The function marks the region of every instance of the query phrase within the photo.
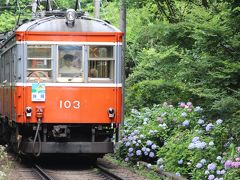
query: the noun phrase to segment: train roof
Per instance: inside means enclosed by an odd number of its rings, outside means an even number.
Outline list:
[[[111,25],[105,21],[97,19],[84,16],[78,17],[75,21],[74,26],[69,26],[66,24],[66,20],[64,17],[50,16],[51,17],[46,17],[34,20],[21,25],[21,26],[16,29],[16,31],[21,31],[21,32],[25,31],[42,32],[120,32],[120,30]]]

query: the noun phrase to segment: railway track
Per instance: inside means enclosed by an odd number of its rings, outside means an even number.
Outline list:
[[[98,180],[122,180],[125,178],[120,177],[116,174],[113,173],[107,169],[100,165],[96,165],[92,167],[80,169],[72,169],[74,170],[68,169],[49,169],[43,168],[38,165],[34,164],[36,165],[26,167],[25,165],[23,166],[19,166],[16,173],[16,177],[13,178],[11,175],[10,179],[13,180],[19,180],[17,179],[26,180],[93,180],[91,179]]]

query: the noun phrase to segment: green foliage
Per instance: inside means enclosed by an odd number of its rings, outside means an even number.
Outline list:
[[[4,13],[0,14],[0,32],[6,32],[10,30],[15,26],[15,22],[16,20],[14,14],[10,13],[9,13],[5,11]]]

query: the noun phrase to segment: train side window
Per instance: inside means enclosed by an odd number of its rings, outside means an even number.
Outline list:
[[[33,80],[40,79],[48,81],[52,79],[52,59],[51,46],[49,45],[28,45],[27,54],[27,80]]]
[[[58,48],[58,81],[61,82],[82,82],[83,80],[83,72],[82,65],[83,67],[82,54],[82,46],[72,45],[59,45]]]
[[[89,53],[88,72],[88,78],[90,82],[93,81],[93,82],[96,81],[113,82],[114,76],[114,63],[113,46],[90,46],[89,49]]]

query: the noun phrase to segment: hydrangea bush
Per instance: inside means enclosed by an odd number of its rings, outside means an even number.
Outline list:
[[[161,170],[172,172],[179,176],[183,176],[187,178],[196,179],[204,179],[217,180],[226,179],[228,172],[233,176],[238,173],[240,166],[240,159],[239,154],[234,156],[235,161],[227,159],[232,156],[223,151],[230,148],[233,139],[229,138],[227,130],[224,126],[224,121],[221,119],[211,120],[203,115],[203,109],[198,106],[194,107],[191,102],[186,103],[182,102],[176,107],[174,107],[165,103],[162,105],[155,105],[151,108],[144,108],[139,111],[135,109],[132,109],[131,113],[125,120],[125,126],[123,132],[123,136],[117,151],[118,156],[128,162],[135,163],[138,161],[144,161],[149,163],[149,167],[154,164]]]

